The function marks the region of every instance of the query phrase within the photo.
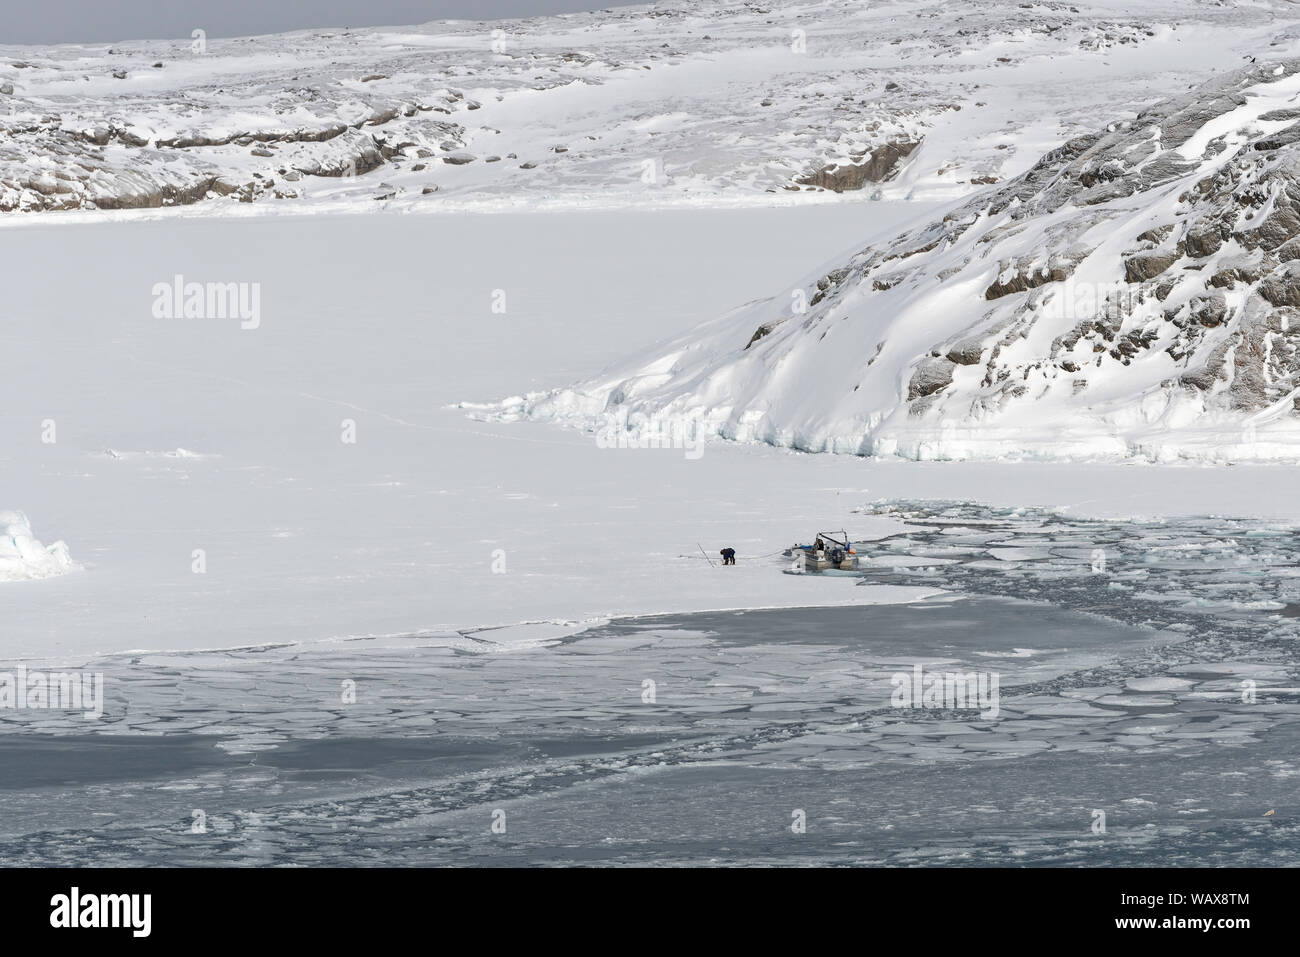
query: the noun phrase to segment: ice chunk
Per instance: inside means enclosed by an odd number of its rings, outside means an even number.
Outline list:
[[[65,542],[59,541],[47,547],[35,538],[26,515],[19,511],[0,511],[0,582],[44,578],[64,574],[76,568]]]

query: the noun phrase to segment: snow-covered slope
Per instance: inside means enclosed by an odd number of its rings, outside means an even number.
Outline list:
[[[670,0],[647,6],[506,22],[440,22],[419,27],[321,31],[228,40],[186,37],[113,46],[0,47],[0,211],[105,210],[207,203],[205,209],[255,201],[259,208],[398,208],[695,203],[715,205],[854,196],[952,198],[1023,172],[1043,151],[1141,104],[1241,64],[1245,56],[1294,48],[1300,10],[1284,0],[1233,3],[1153,0],[1136,16],[1129,0],[1008,4],[997,0],[938,0],[881,4],[844,0]]]
[[[1300,80],[1300,60],[1259,63],[1053,150],[1019,178],[975,197],[930,224],[836,262],[783,295],[741,309],[582,387],[507,401],[503,414],[553,418],[605,430],[694,432],[798,448],[921,458],[1139,456],[1153,458],[1300,459]]]

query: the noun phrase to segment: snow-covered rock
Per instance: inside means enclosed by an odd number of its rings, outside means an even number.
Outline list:
[[[311,31],[227,40],[197,36],[100,46],[0,47],[0,212],[168,207],[201,203],[384,208],[441,209],[471,199],[475,205],[741,203],[828,199],[843,191],[887,198],[955,198],[1016,175],[1055,143],[1277,44],[1294,44],[1298,11],[1285,0],[1206,4],[1203,0],[1152,0],[1137,15],[1115,0],[1010,4],[997,0],[925,0],[902,7],[845,0],[736,3],[731,0],[667,0],[651,5],[512,21],[448,21],[414,27]],[[469,161],[474,157],[507,157],[511,162]]]
[[[0,582],[51,577],[67,573],[76,567],[64,542],[59,541],[47,547],[35,538],[27,518],[21,511],[0,511]]]
[[[1300,59],[1261,62],[1063,145],[1005,186],[985,191],[929,224],[847,257],[772,299],[734,312],[595,381],[511,402],[500,413],[562,420],[591,429],[614,417],[634,432],[638,421],[678,421],[707,434],[809,450],[930,458],[1141,456],[1157,460],[1184,458],[1300,460],[1300,138]]]

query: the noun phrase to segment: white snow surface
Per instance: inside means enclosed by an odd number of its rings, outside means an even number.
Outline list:
[[[783,455],[746,464],[748,458],[600,448],[583,436],[541,425],[483,425],[451,405],[469,391],[536,387],[553,377],[589,376],[650,330],[678,332],[750,294],[755,284],[824,258],[866,229],[892,229],[917,213],[913,203],[795,209],[431,217],[277,217],[254,220],[173,220],[0,230],[0,260],[7,282],[3,346],[8,362],[0,384],[0,495],[72,544],[84,573],[4,586],[2,652],[10,657],[64,657],[129,650],[213,648],[377,635],[393,641],[530,622],[587,622],[615,615],[698,609],[910,600],[934,592],[930,587],[830,588],[781,574],[782,560],[755,561],[858,502],[827,474],[814,500],[790,512],[825,465]],[[153,314],[153,285],[180,273],[193,280],[261,282],[261,323],[244,329],[238,319],[159,319]],[[696,543],[712,554],[730,544],[743,556],[736,568],[709,567]],[[507,291],[507,313],[492,313],[495,289]],[[356,423],[356,444],[342,442],[346,419]]]
[[[590,376],[649,335],[674,336],[869,234],[890,235],[919,213],[913,203],[797,209],[433,217],[322,217],[36,226],[0,232],[0,261],[9,277],[4,332],[8,371],[0,380],[0,500],[16,504],[72,546],[83,573],[3,586],[4,656],[66,658],[128,650],[223,648],[365,636],[399,645],[522,623],[582,622],[626,614],[752,607],[861,604],[907,600],[934,592],[927,582],[869,589],[843,579],[785,576],[778,550],[820,529],[846,527],[862,542],[892,533],[902,520],[853,511],[880,498],[937,498],[1062,508],[1079,515],[1241,514],[1293,522],[1300,517],[1290,469],[1269,466],[1205,467],[903,462],[714,442],[695,459],[678,449],[600,448],[592,436],[531,421],[480,423],[467,418],[454,400]],[[263,282],[262,324],[242,330],[236,320],[154,318],[150,287],[177,272],[196,278]],[[725,544],[739,550],[737,567],[710,567],[696,545],[715,558]],[[492,291],[508,291],[508,313],[491,313]],[[340,441],[345,418],[356,422],[356,444]],[[46,418],[57,424],[57,443],[40,442]],[[533,637],[544,642],[559,632],[544,623]],[[197,548],[205,553],[206,573],[193,572]],[[492,572],[496,550],[504,552],[504,574]]]

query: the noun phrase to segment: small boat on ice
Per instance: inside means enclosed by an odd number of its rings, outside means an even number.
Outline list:
[[[814,543],[808,545],[796,544],[785,550],[782,554],[793,561],[790,571],[794,573],[809,572],[818,572],[830,570],[853,571],[858,570],[858,557],[856,551],[847,534],[843,529],[836,533],[819,532]]]

